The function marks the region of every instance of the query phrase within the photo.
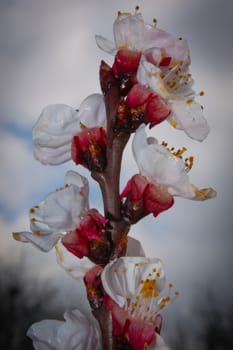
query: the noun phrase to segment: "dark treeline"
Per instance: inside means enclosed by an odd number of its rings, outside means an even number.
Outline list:
[[[173,326],[171,326],[173,336],[170,340],[170,343],[172,350],[233,350],[233,300],[224,299],[224,291],[222,291],[221,295],[214,293],[212,289],[208,286],[194,302],[190,309],[189,316],[178,316]]]
[[[56,295],[56,290],[51,287],[51,282],[42,281],[33,276],[29,276],[25,271],[25,266],[17,265],[13,264],[11,265],[1,262],[0,269],[0,349],[11,350],[29,350],[33,349],[32,342],[26,335],[27,330],[31,324],[46,318],[60,318],[61,316],[60,310],[56,310],[54,302],[54,298]]]

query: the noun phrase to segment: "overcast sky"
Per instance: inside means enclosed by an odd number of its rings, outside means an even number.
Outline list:
[[[0,101],[0,161],[0,226],[1,234],[0,257],[23,260],[29,263],[31,271],[38,266],[41,274],[46,275],[53,273],[58,280],[63,279],[65,273],[57,267],[53,254],[46,256],[29,245],[25,246],[11,240],[10,232],[28,229],[27,211],[31,206],[40,202],[50,192],[63,185],[65,171],[74,167],[71,162],[59,167],[45,167],[34,160],[31,142],[31,129],[44,106],[55,103],[64,103],[76,108],[87,95],[99,91],[98,72],[99,63],[102,58],[111,64],[112,57],[102,52],[96,47],[94,35],[99,34],[112,39],[112,25],[118,10],[133,12],[135,5],[139,5],[145,20],[151,23],[154,17],[159,21],[157,26],[189,40],[192,60],[191,68],[197,91],[204,90],[205,94],[201,101],[204,106],[205,115],[211,127],[211,133],[203,143],[192,141],[181,132],[173,130],[167,123],[153,129],[153,135],[175,146],[187,146],[189,154],[195,155],[195,163],[190,175],[192,182],[201,187],[213,186],[219,194],[216,199],[202,203],[178,199],[172,208],[157,219],[149,217],[132,228],[132,235],[141,239],[148,255],[159,257],[164,261],[168,276],[182,293],[176,304],[181,307],[183,300],[189,299],[190,291],[210,281],[215,281],[215,287],[226,287],[223,291],[231,296],[232,230],[232,135],[233,126],[232,109],[233,75],[233,47],[232,43],[233,25],[232,21],[233,5],[232,0],[147,0],[143,1],[117,0],[39,0],[0,0],[0,68],[1,72]],[[128,147],[124,159],[122,185],[136,169]],[[91,200],[93,207],[99,203],[100,196],[92,181],[91,186],[92,195]]]

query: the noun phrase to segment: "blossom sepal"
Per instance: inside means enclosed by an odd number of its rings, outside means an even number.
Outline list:
[[[108,238],[107,230],[107,226],[108,220],[104,217],[95,209],[90,209],[86,214],[80,222],[79,226],[74,230],[66,234],[62,239],[62,243],[66,248],[70,252],[79,258],[87,257],[93,262],[97,264],[102,265],[106,264],[109,260],[111,252],[111,244]]]
[[[76,164],[80,164],[87,168],[91,171],[103,171],[106,166],[106,130],[102,127],[96,127],[92,128],[86,128],[82,131],[73,136],[71,148],[72,159]]]
[[[144,116],[143,120],[145,124],[150,124],[150,128],[166,120],[170,113],[170,108],[162,98],[151,89],[139,84],[135,84],[129,92],[126,99],[126,105],[131,108],[135,109],[144,110]]]

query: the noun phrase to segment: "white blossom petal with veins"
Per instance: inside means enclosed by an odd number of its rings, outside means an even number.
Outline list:
[[[78,310],[72,310],[74,311],[64,313],[64,317],[65,321],[51,320],[44,320],[36,323],[31,326],[26,335],[32,339],[34,348],[38,350],[94,350],[92,349],[101,350],[101,345],[100,336],[94,322],[92,323]]]

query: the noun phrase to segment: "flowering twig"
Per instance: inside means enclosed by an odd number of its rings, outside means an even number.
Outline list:
[[[198,95],[192,90],[193,80],[189,71],[190,56],[187,42],[144,22],[137,6],[134,14],[119,12],[114,25],[115,44],[98,34],[96,40],[99,47],[115,57],[111,67],[102,60],[100,67],[100,82],[102,93],[88,96],[77,110],[65,105],[51,105],[43,110],[33,130],[34,156],[43,164],[58,165],[70,159],[89,170],[92,177],[99,185],[102,195],[104,211],[103,216],[96,208],[89,208],[88,189],[88,179],[73,171],[67,172],[64,188],[49,194],[44,201],[29,210],[30,231],[15,232],[13,236],[18,241],[31,243],[45,253],[55,247],[58,263],[75,278],[83,277],[90,307],[98,325],[89,321],[77,310],[64,314],[65,321],[46,320],[33,325],[28,332],[36,348],[63,350],[79,349],[92,350],[146,350],[169,350],[160,335],[162,324],[161,312],[178,294],[171,283],[166,287],[164,268],[160,258],[146,258],[139,242],[129,237],[129,228],[150,213],[155,217],[173,206],[175,196],[196,200],[206,200],[214,197],[217,193],[211,188],[198,188],[190,182],[188,173],[193,165],[193,157],[183,159],[184,147],[176,151],[165,142],[161,144],[153,137],[147,137],[146,126],[153,127],[166,120],[176,129],[182,130],[193,139],[203,141],[209,133],[209,126],[203,114],[202,107],[194,98]],[[133,132],[132,151],[139,171],[131,177],[120,194],[120,180],[123,152]]]

